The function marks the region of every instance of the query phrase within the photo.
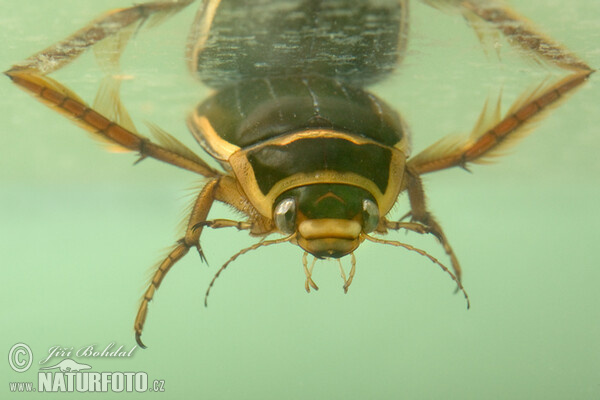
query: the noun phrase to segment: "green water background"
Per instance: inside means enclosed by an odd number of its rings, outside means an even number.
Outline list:
[[[150,347],[127,359],[75,359],[92,365],[95,371],[146,371],[152,379],[165,379],[166,393],[110,394],[102,398],[133,397],[231,399],[600,399],[600,278],[598,245],[600,162],[600,93],[596,75],[590,83],[540,124],[538,129],[496,164],[472,167],[472,175],[456,168],[424,178],[430,207],[441,222],[464,268],[464,282],[473,303],[470,311],[446,274],[422,256],[398,249],[366,243],[357,252],[357,274],[348,294],[344,295],[336,262],[321,262],[314,271],[320,291],[305,294],[300,250],[287,244],[250,253],[232,264],[216,283],[207,308],[202,307],[205,289],[217,268],[239,249],[254,242],[245,233],[226,230],[207,232],[201,240],[210,264],[209,268],[192,252],[172,269],[152,303],[143,338]],[[93,344],[101,348],[112,342],[130,348],[134,343],[132,326],[140,296],[156,262],[180,234],[176,227],[200,182],[194,175],[148,159],[133,168],[134,156],[104,152],[83,131],[2,79],[0,83],[0,261],[2,281],[0,300],[0,353],[6,354],[17,341],[27,343],[34,352],[34,368],[19,375],[1,361],[0,398],[64,397],[50,394],[9,394],[9,381],[36,381],[37,364],[54,345],[77,348]],[[485,54],[464,21],[412,1],[410,49],[398,74],[374,90],[403,113],[412,130],[415,153],[448,133],[469,132],[488,96],[495,99],[502,87],[505,109],[522,91],[546,78],[549,72],[504,45],[500,58]],[[152,121],[196,149],[184,123],[185,114],[208,93],[187,74],[183,60],[183,45],[196,5],[158,28],[140,33],[123,58],[124,70],[136,78],[124,83],[123,98],[141,131],[144,119]],[[122,0],[85,1],[67,0],[31,2],[0,0],[0,68],[5,68],[75,31],[104,10],[130,5]],[[514,0],[512,5],[596,68],[600,67],[600,1]],[[91,102],[101,74],[90,54],[57,75]],[[392,237],[423,248],[445,261],[444,253],[432,238],[396,234]],[[217,206],[212,217],[234,217],[225,207]],[[405,211],[405,201],[399,202],[398,216]]]

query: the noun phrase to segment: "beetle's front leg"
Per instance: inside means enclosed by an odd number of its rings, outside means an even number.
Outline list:
[[[406,218],[412,215],[412,212],[410,212],[398,221],[390,221],[386,219],[383,220],[384,228],[392,230],[399,230],[403,229],[411,231],[422,234],[432,233],[429,227],[421,223],[412,221],[408,222],[402,221]]]
[[[209,220],[203,221],[195,225],[193,228],[195,230],[199,229],[203,227],[208,227],[213,229],[217,229],[230,227],[234,227],[238,230],[252,230],[252,223],[245,221],[238,221],[226,219],[215,219],[213,220]]]

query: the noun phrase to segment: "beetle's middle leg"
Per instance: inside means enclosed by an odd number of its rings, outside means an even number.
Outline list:
[[[244,194],[239,191],[235,179],[227,175],[221,175],[208,181],[201,191],[193,206],[189,217],[185,234],[176,244],[167,256],[159,265],[142,299],[134,325],[136,340],[140,347],[145,348],[141,340],[141,336],[148,310],[148,305],[166,275],[173,265],[185,256],[192,247],[196,247],[202,259],[205,260],[200,244],[200,236],[204,227],[221,228],[219,227],[237,226],[241,229],[250,229],[254,235],[264,235],[271,232],[273,228],[264,217],[260,216],[247,200]],[[248,216],[249,222],[241,222],[219,219],[210,221],[206,219],[214,201],[219,201],[234,207]]]
[[[409,214],[411,218],[411,222],[393,221],[384,220],[385,228],[394,230],[405,229],[423,234],[430,233],[434,235],[442,245],[446,253],[449,257],[456,277],[459,282],[461,281],[461,268],[457,258],[444,233],[441,227],[435,218],[428,210],[426,204],[425,196],[421,179],[418,174],[407,165],[406,175],[407,179],[406,184],[406,189],[408,193],[411,210]]]
[[[215,192],[221,180],[219,177],[208,182],[203,188],[193,206],[189,219],[185,235],[181,238],[163,261],[159,265],[143,297],[136,317],[134,326],[137,343],[143,348],[145,347],[141,340],[141,336],[148,310],[148,305],[162,281],[172,266],[187,254],[190,248],[196,247],[202,259],[205,259],[200,246],[199,239],[203,228],[194,229],[200,222],[205,220],[212,205],[215,199]]]

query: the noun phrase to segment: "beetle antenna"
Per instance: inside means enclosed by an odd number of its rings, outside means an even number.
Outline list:
[[[207,301],[210,291],[216,280],[222,272],[226,269],[229,264],[235,260],[241,255],[256,249],[260,247],[272,245],[291,241],[295,237],[295,233],[291,235],[283,238],[272,240],[262,240],[248,247],[241,250],[230,258],[217,272],[214,276],[209,285],[205,293],[204,304],[207,308]]]
[[[371,236],[364,234],[364,237],[368,240],[372,242],[382,244],[386,244],[398,247],[402,247],[408,250],[416,252],[419,254],[428,258],[434,263],[441,267],[443,271],[449,274],[452,279],[457,285],[460,290],[463,294],[467,303],[467,309],[471,308],[470,307],[470,301],[467,293],[464,288],[462,284],[452,272],[438,260],[434,257],[425,251],[421,249],[412,246],[398,241],[386,240],[381,239]]]

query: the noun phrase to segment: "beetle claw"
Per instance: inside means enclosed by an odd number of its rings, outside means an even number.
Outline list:
[[[207,265],[209,264],[206,258],[200,245],[198,244],[196,247],[199,255],[202,262],[206,263]]]
[[[141,340],[141,332],[136,332],[135,334],[135,338],[137,343],[142,349],[146,349],[147,347]]]

